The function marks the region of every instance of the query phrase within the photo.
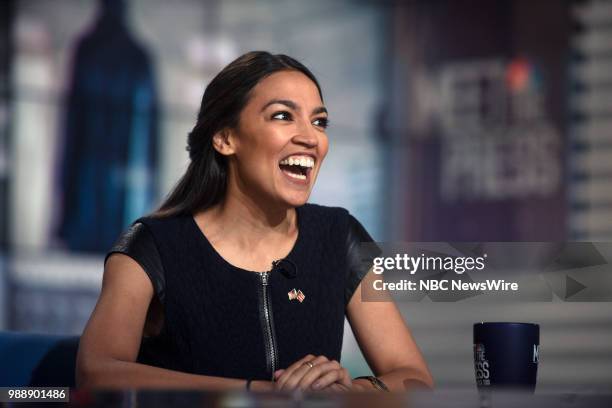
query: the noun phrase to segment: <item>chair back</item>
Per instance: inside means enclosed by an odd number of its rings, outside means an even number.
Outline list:
[[[0,387],[19,386],[75,387],[75,379],[76,357],[79,340],[79,336],[63,336],[0,331]]]

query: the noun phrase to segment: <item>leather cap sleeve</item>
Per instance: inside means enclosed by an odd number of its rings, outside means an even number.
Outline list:
[[[346,246],[347,248],[347,275],[345,291],[345,307],[347,306],[359,284],[363,278],[368,272],[372,264],[371,260],[382,252],[376,245],[368,246],[367,250],[360,244],[374,241],[359,221],[349,214],[348,231]]]
[[[112,248],[107,254],[104,263],[112,253],[122,253],[132,258],[142,267],[149,277],[153,285],[156,295],[163,304],[165,289],[165,277],[161,260],[155,241],[151,233],[143,223],[136,222],[126,231],[122,234]]]

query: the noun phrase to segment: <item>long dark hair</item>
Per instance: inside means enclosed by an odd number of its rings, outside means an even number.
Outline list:
[[[300,71],[314,82],[323,100],[319,83],[311,71],[298,61],[288,56],[280,54],[275,55],[264,51],[252,51],[239,57],[224,68],[207,86],[203,96],[196,124],[188,136],[189,166],[184,174],[156,212],[151,215],[159,217],[188,214],[200,210],[204,210],[220,202],[226,194],[228,171],[226,158],[214,149],[212,141],[214,135],[219,131],[226,128],[234,128],[238,125],[240,113],[249,100],[251,90],[264,78],[276,72],[288,70]]]

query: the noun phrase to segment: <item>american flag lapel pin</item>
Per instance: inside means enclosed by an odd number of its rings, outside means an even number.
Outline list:
[[[305,295],[301,290],[298,290],[297,295],[297,299],[301,304],[304,301],[306,296]]]
[[[292,290],[288,292],[288,296],[290,301],[296,299],[298,295],[298,294],[295,288],[292,289]]]

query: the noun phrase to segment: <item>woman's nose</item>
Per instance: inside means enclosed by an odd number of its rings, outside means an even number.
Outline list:
[[[295,143],[303,145],[307,147],[317,147],[319,138],[316,129],[314,129],[313,125],[308,122],[300,124],[297,134],[292,138]]]

